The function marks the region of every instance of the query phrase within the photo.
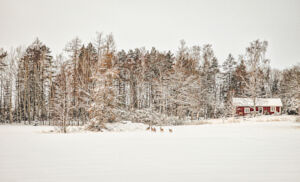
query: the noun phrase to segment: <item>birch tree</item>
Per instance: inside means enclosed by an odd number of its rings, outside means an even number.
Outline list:
[[[252,99],[253,103],[254,116],[256,116],[256,110],[257,98],[262,95],[261,94],[261,84],[263,79],[263,75],[262,68],[269,60],[265,58],[265,54],[267,50],[268,42],[266,41],[254,40],[256,41],[251,42],[249,47],[246,48],[246,53],[245,57],[247,65],[248,71],[248,77],[249,81],[246,81],[246,79],[243,75],[239,75],[242,79],[245,84],[246,84],[247,88],[249,94]]]

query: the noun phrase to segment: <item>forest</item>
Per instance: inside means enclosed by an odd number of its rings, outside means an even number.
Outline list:
[[[47,125],[85,125],[94,130],[100,130],[104,123],[125,120],[155,124],[179,124],[185,120],[195,120],[211,118],[229,117],[234,115],[232,97],[256,97],[267,98],[274,97],[281,98],[284,105],[282,112],[287,113],[299,108],[300,92],[300,64],[292,65],[288,69],[280,70],[271,68],[270,61],[266,56],[268,41],[255,40],[250,42],[244,53],[235,56],[229,53],[226,60],[218,60],[211,44],[188,46],[184,40],[180,41],[177,52],[165,51],[160,51],[153,47],[150,51],[143,48],[132,49],[127,51],[117,50],[113,35],[109,34],[97,33],[94,42],[85,44],[77,37],[67,43],[65,48],[61,54],[55,56],[51,54],[51,49],[37,38],[29,47],[19,47],[8,50],[0,49],[0,123],[17,123],[32,124],[36,122]]]

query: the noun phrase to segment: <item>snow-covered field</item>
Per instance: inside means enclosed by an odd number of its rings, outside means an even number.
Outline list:
[[[248,181],[275,182],[300,182],[300,123],[289,121],[267,122],[246,122],[223,124],[214,124],[190,126],[181,126],[173,127],[174,133],[161,132],[153,133],[147,131],[113,132],[96,133],[90,132],[78,132],[65,134],[41,132],[52,128],[40,126],[36,127],[32,126],[0,125],[0,182],[7,182],[40,182],[49,181],[58,182],[95,181],[116,182],[127,181],[131,182],[158,181],[199,182],[203,181],[234,182]]]

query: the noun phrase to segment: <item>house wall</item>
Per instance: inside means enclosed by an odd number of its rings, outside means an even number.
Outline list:
[[[239,106],[237,107],[236,108],[236,114],[241,116],[245,116],[246,115],[251,114],[252,111],[254,111],[254,109],[250,107]],[[263,114],[269,114],[271,115],[275,113],[276,112],[271,112],[271,107],[263,107]],[[281,112],[281,108],[278,106],[276,108],[275,106],[275,110],[278,112]],[[245,108],[250,108],[250,113],[245,113]],[[256,111],[259,111],[259,107],[256,107]]]
[[[276,107],[276,111],[278,112],[282,112],[281,111],[280,107]]]
[[[271,108],[269,107],[263,107],[263,114],[274,114],[271,112]]]
[[[243,116],[244,114],[244,107],[236,107],[236,114],[239,115]]]

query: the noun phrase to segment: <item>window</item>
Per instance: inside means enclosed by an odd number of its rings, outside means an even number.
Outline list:
[[[245,108],[244,111],[246,113],[250,113],[250,108]]]
[[[263,107],[259,107],[258,110],[261,115],[263,112]]]
[[[271,107],[271,112],[275,112],[276,110],[276,108],[275,107]]]

